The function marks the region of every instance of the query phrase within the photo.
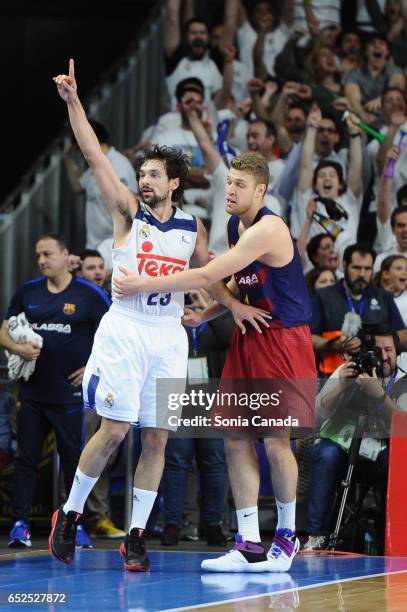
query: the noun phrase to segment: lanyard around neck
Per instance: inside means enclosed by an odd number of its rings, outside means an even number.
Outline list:
[[[349,308],[349,310],[353,313],[357,314],[361,317],[365,306],[366,300],[365,296],[362,297],[358,304],[358,308],[356,309],[350,293],[348,288],[344,282],[343,285]]]

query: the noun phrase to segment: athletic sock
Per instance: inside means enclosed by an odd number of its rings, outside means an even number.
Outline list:
[[[153,491],[145,490],[133,487],[133,500],[131,524],[129,528],[129,533],[134,528],[145,529],[147,522],[157,496],[157,492]]]
[[[67,514],[70,510],[82,514],[85,502],[99,477],[92,477],[82,473],[78,466],[76,471],[69,496],[63,507],[63,511]]]
[[[242,537],[244,541],[248,540],[256,543],[261,541],[259,529],[258,514],[258,509],[257,505],[252,507],[245,508],[238,510],[236,510],[238,526],[238,532]]]
[[[276,501],[278,516],[278,521],[277,525],[276,530],[281,529],[289,529],[295,533],[295,521],[296,505],[296,501],[295,497],[292,502],[284,503],[280,501],[276,497]]]

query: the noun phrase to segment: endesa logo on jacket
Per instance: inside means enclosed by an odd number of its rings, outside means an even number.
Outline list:
[[[153,244],[148,241],[141,244],[141,248],[145,252],[136,254],[139,261],[138,268],[139,275],[143,273],[149,276],[157,277],[158,276],[166,276],[174,274],[176,272],[184,270],[187,261],[161,255],[157,255],[152,253]]]

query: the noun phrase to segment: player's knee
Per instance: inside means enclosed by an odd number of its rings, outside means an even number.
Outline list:
[[[142,436],[142,451],[143,455],[151,455],[155,456],[160,455],[164,455],[167,441],[168,437],[168,432],[163,430],[155,429],[144,429]]]
[[[266,453],[269,461],[275,464],[273,465],[285,462],[289,458],[293,457],[289,439],[272,438],[264,439],[264,443],[266,447]]]
[[[226,454],[229,456],[235,454],[241,454],[246,451],[249,452],[254,449],[254,441],[251,439],[243,437],[238,435],[229,434],[225,436],[224,442]]]
[[[117,448],[124,439],[129,429],[129,423],[120,422],[104,421],[100,429],[100,434],[102,435],[105,448],[112,452]]]

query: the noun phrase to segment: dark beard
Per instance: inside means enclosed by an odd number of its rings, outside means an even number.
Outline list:
[[[155,195],[144,201],[145,204],[152,208],[155,208],[165,203],[167,199],[168,195],[168,192],[160,196],[159,195]]]
[[[204,42],[199,39],[199,42],[195,40],[193,44],[189,46],[189,54],[191,59],[202,59],[206,52],[208,48],[208,44]]]
[[[352,282],[349,278],[349,277],[346,271],[344,277],[347,286],[352,294],[357,295],[362,295],[365,290],[367,289],[368,285],[369,284],[364,281],[358,281]]]

